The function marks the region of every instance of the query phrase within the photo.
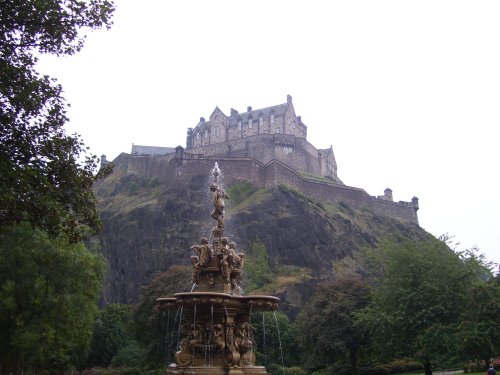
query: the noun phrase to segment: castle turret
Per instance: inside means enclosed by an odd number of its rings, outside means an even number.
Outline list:
[[[100,160],[100,166],[101,168],[105,166],[111,162],[107,161],[106,156],[105,154],[102,154]]]
[[[384,191],[384,195],[387,200],[392,201],[393,201],[393,196],[392,192],[393,193],[391,189],[390,188],[386,188]]]
[[[181,159],[182,160],[184,156],[184,148],[180,145],[175,148],[176,157],[177,159]]]
[[[419,199],[415,196],[414,196],[411,201],[414,209],[415,211],[415,212],[419,210]]]
[[[187,132],[186,149],[191,149],[193,146],[193,128],[188,128]]]

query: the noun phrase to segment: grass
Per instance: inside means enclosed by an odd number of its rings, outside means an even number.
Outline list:
[[[305,178],[310,179],[321,182],[326,182],[331,183],[334,182],[330,179],[323,176],[311,173],[303,172],[299,172],[301,176]]]
[[[267,189],[258,189],[249,196],[244,199],[236,205],[227,207],[228,209],[228,215],[236,212],[241,211],[251,205],[255,205],[260,203],[270,196],[270,191]]]
[[[291,285],[302,282],[308,280],[312,278],[311,271],[309,268],[295,266],[289,265],[285,265],[273,269],[273,274],[274,276],[270,282],[265,284],[260,288],[252,290],[249,294],[267,294],[278,293],[282,292]]]

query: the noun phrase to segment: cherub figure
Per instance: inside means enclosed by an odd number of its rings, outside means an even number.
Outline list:
[[[219,261],[221,271],[224,278],[227,282],[230,282],[231,266],[230,254],[229,249],[227,246],[228,241],[227,237],[223,237],[221,240],[220,247],[220,263]]]
[[[228,246],[229,250],[229,258],[231,266],[233,270],[241,270],[243,269],[244,261],[244,255],[243,253],[239,253],[239,255],[236,251],[236,244],[235,242],[231,242]]]
[[[210,264],[211,258],[211,250],[208,244],[208,238],[202,237],[199,245],[194,245],[190,247],[196,255],[191,256],[191,259],[193,267],[193,282],[197,283],[203,268]]]

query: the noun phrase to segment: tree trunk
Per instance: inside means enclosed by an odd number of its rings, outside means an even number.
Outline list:
[[[430,361],[426,360],[424,363],[424,365],[425,375],[432,375],[432,369]]]
[[[351,371],[351,375],[356,375],[358,374],[357,363],[357,348],[351,348],[350,351],[350,355]]]
[[[22,363],[21,356],[17,354],[16,356],[15,365],[15,374],[18,375],[22,375]]]

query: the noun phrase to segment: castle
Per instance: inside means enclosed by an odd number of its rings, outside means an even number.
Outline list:
[[[271,187],[285,184],[316,199],[337,202],[343,202],[357,208],[366,208],[379,215],[388,216],[402,220],[417,223],[418,198],[414,197],[410,202],[393,202],[391,189],[386,189],[383,195],[374,197],[369,195],[362,189],[347,186],[337,177],[337,166],[332,147],[325,149],[317,149],[307,141],[307,127],[302,121],[301,116],[296,115],[291,96],[288,94],[286,103],[255,110],[248,106],[246,112],[240,113],[232,108],[229,116],[216,107],[207,121],[202,116],[196,126],[187,130],[186,148],[179,146],[175,148],[133,145],[130,155],[122,154],[114,161],[126,164],[128,172],[148,176],[164,177],[162,179],[187,178],[198,173],[205,173],[216,160],[231,180],[225,183],[247,180],[260,187]]]

